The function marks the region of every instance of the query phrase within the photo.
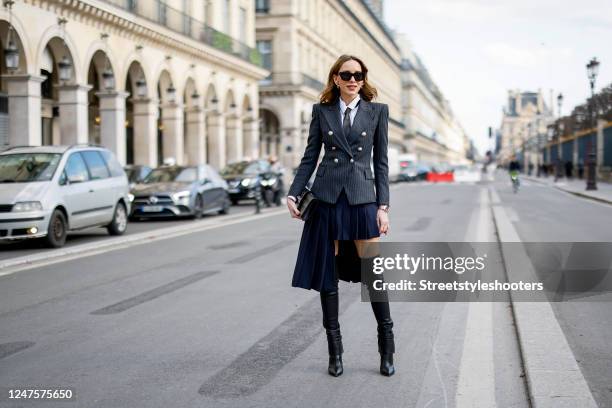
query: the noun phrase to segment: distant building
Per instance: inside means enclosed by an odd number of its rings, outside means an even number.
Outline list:
[[[503,109],[503,115],[500,130],[501,134],[498,161],[503,164],[507,164],[514,156],[527,169],[530,162],[534,167],[541,163],[541,158],[538,158],[538,140],[542,147],[546,141],[547,125],[554,120],[554,114],[549,105],[546,104],[541,89],[537,92],[522,92],[518,90],[509,90],[506,105]]]
[[[449,103],[431,77],[427,69],[404,35],[398,35],[397,40],[402,52],[401,74],[402,100],[402,109],[405,128],[405,135],[408,141],[409,150],[417,155],[417,160],[435,163],[445,163],[459,164],[467,161],[470,142],[464,130],[452,111]]]
[[[258,98],[258,81],[269,73],[260,66],[260,57],[255,48],[255,6],[252,0],[210,0],[204,1],[162,0],[18,0],[11,9],[0,7],[0,46],[6,50],[10,21],[12,25],[10,41],[18,47],[19,66],[12,70],[0,63],[0,130],[6,126],[10,145],[32,145],[98,143],[112,150],[121,162],[155,166],[171,156],[180,164],[207,163],[221,169],[227,162],[259,155]]]
[[[256,0],[256,28],[257,46],[263,57],[264,67],[272,73],[260,82],[260,105],[262,154],[277,155],[286,168],[296,168],[305,149],[313,104],[317,102],[326,82],[329,69],[341,54],[352,54],[361,58],[369,68],[369,82],[379,90],[376,102],[389,104],[389,149],[395,149],[398,153],[405,152],[401,105],[400,74],[400,51],[392,35],[382,20],[382,1],[347,0]]]

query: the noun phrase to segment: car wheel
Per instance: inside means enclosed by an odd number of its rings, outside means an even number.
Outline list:
[[[229,213],[229,210],[231,206],[231,203],[229,199],[227,197],[222,208],[219,212],[219,214],[221,214],[225,215]]]
[[[125,232],[127,228],[128,218],[126,209],[123,203],[119,202],[116,206],[111,223],[107,225],[107,229],[110,235],[116,236],[117,235],[121,235]]]
[[[57,248],[61,247],[65,244],[67,233],[67,223],[66,218],[60,210],[56,209],[51,215],[48,229],[47,234],[45,238],[45,242],[47,246],[53,248]]]
[[[203,200],[201,195],[197,195],[195,201],[193,218],[196,219],[201,219],[203,214]]]

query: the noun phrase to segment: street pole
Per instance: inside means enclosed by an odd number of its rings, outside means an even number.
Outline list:
[[[589,174],[587,179],[586,190],[597,190],[596,178],[597,166],[597,141],[596,120],[594,120],[594,89],[599,67],[599,61],[594,57],[586,66],[590,83],[591,91],[591,99],[589,103],[589,125],[595,132],[593,140],[588,158],[589,158],[588,169]]]
[[[557,138],[555,148],[557,152],[557,159],[554,164],[554,169],[555,175],[554,179],[555,183],[562,175],[561,162],[561,154],[560,150],[561,142],[562,129],[561,114],[563,99],[562,93],[560,93],[557,98],[558,106],[559,125],[558,127]]]

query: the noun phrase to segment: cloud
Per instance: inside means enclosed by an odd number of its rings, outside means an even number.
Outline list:
[[[550,48],[542,45],[538,47],[523,47],[511,44],[498,42],[485,45],[483,50],[485,55],[493,62],[503,65],[521,68],[535,68],[550,64],[552,60],[558,62],[571,59],[574,55],[573,50],[567,47],[561,48]]]
[[[495,4],[470,1],[435,1],[433,2],[424,2],[423,5],[424,10],[433,16],[445,17],[453,19],[484,20],[488,20],[499,15],[501,8]]]

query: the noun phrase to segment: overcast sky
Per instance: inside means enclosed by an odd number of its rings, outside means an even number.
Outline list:
[[[548,102],[550,89],[554,90],[555,97],[560,91],[565,96],[561,113],[566,114],[576,105],[584,102],[590,93],[585,65],[595,55],[601,63],[596,90],[612,83],[612,0],[385,0],[384,18],[390,28],[406,34],[446,98],[468,134],[482,153],[488,148],[487,126],[499,127],[508,89],[517,89],[535,91],[542,87]]]

